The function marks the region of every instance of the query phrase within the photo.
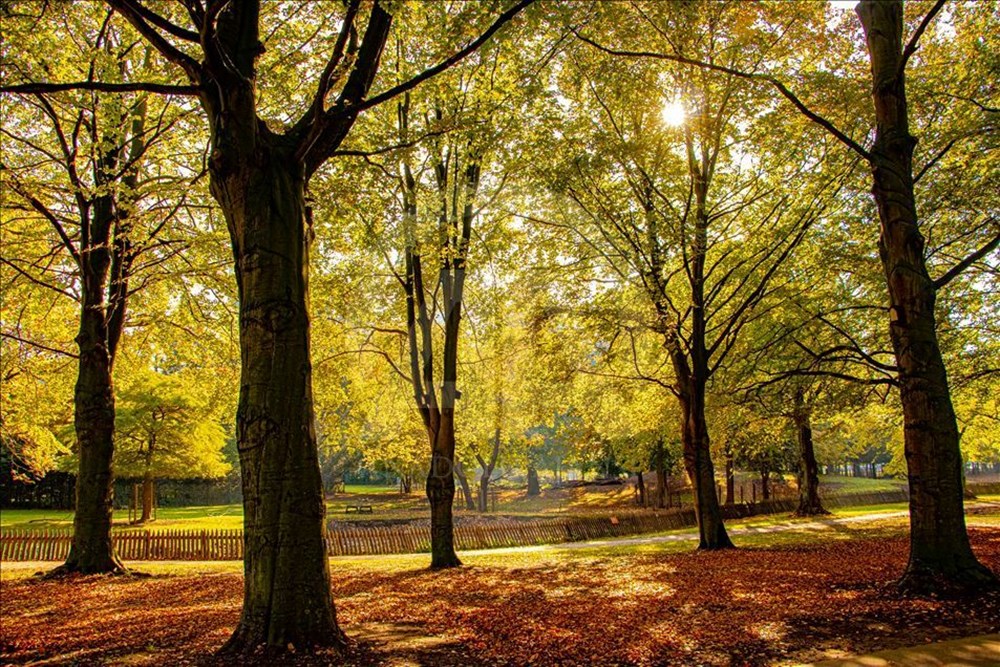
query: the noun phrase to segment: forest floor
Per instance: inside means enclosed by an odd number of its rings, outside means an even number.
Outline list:
[[[349,664],[425,665],[620,664],[793,665],[1000,631],[1000,592],[986,593],[973,600],[899,597],[893,583],[906,564],[906,516],[882,513],[881,517],[801,523],[736,534],[739,550],[693,554],[689,541],[554,546],[463,554],[466,567],[446,572],[428,572],[426,555],[331,559],[331,569],[339,622],[353,639]],[[238,621],[242,589],[240,563],[136,563],[150,578],[83,577],[73,581],[45,581],[28,577],[31,565],[7,571],[0,586],[0,663],[153,665],[170,664],[214,664],[212,656]],[[1000,506],[985,505],[970,511],[970,534],[978,556],[1000,573]],[[330,664],[334,656],[322,656],[295,664]]]

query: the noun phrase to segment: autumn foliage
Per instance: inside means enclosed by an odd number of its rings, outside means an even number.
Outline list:
[[[804,661],[997,631],[1000,624],[1000,593],[989,593],[973,601],[900,598],[893,584],[906,562],[906,539],[868,536],[863,540],[829,541],[806,546],[673,555],[649,554],[562,558],[515,553],[471,559],[472,566],[444,573],[391,565],[374,572],[361,560],[332,568],[339,620],[354,639],[347,661],[352,664],[378,664],[400,659],[432,665],[509,665],[672,664],[759,665],[785,660]],[[41,660],[78,664],[121,660],[133,664],[213,664],[213,653],[225,641],[239,617],[243,581],[239,574],[203,574],[144,578],[88,577],[72,583],[30,580],[2,584],[3,623],[0,632],[0,662],[18,664]],[[971,531],[977,553],[991,568],[1000,565],[1000,529],[980,528]],[[308,665],[335,662],[338,656],[327,653],[308,659]]]

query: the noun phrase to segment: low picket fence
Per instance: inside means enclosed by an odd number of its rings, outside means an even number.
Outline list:
[[[693,507],[658,511],[638,510],[598,516],[581,516],[524,520],[504,519],[478,523],[459,523],[455,528],[456,547],[460,550],[486,549],[582,541],[651,533],[696,525]],[[140,531],[132,529],[115,529],[112,536],[117,555],[124,560],[240,560],[243,556],[243,530],[178,530]],[[327,554],[334,556],[415,553],[430,551],[430,531],[427,525],[398,524],[382,526],[334,526],[326,533]],[[0,534],[0,561],[59,561],[68,556],[72,535],[70,530],[5,529]],[[906,501],[905,489],[894,491],[845,494],[823,498],[827,507],[893,503]],[[790,512],[797,508],[797,499],[781,498],[758,503],[726,506],[722,509],[728,519],[760,514]]]

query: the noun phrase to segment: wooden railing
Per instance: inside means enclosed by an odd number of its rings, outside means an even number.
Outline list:
[[[606,515],[532,519],[525,520],[503,519],[474,524],[460,523],[455,527],[456,546],[460,551],[580,541],[652,533],[696,525],[694,511],[690,507],[657,511],[635,510]],[[112,534],[117,555],[124,560],[238,560],[243,558],[242,530],[182,530],[138,531],[134,529],[115,529]],[[326,533],[327,552],[331,556],[414,553],[430,551],[430,531],[427,525],[398,524],[383,526],[334,526]],[[4,529],[0,534],[0,561],[64,560],[68,555],[73,533],[67,530]],[[905,490],[846,494],[824,498],[826,507],[894,503],[906,501]],[[727,518],[795,511],[797,499],[781,498],[754,504],[741,504],[723,507]]]

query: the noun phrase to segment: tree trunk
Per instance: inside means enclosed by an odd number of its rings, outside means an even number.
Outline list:
[[[146,523],[152,521],[152,516],[154,496],[154,481],[151,472],[147,470],[143,478],[142,501],[142,510],[139,523]]]
[[[493,439],[489,461],[484,460],[477,452],[476,457],[482,469],[482,473],[479,485],[479,510],[482,514],[488,511],[488,488],[498,460],[500,445],[501,429],[497,426]]]
[[[770,480],[770,468],[765,466],[760,470],[760,474],[762,485],[762,497],[764,501],[769,500],[771,496],[769,480]]]
[[[705,372],[692,373],[686,357],[675,343],[668,343],[678,380],[678,398],[681,405],[682,423],[682,442],[685,467],[693,488],[696,516],[699,529],[699,549],[713,550],[734,547],[725,528],[716,487],[713,463],[711,459],[709,435],[705,415]],[[700,368],[704,362],[697,362]]]
[[[725,505],[731,505],[735,504],[735,476],[733,455],[731,450],[727,448],[726,453],[725,469],[726,481],[726,488]]]
[[[538,472],[534,466],[529,466],[527,472],[527,494],[529,497],[540,496],[540,486]]]
[[[877,124],[870,160],[873,174],[873,192],[881,225],[879,248],[890,299],[890,337],[895,354],[904,420],[904,449],[907,463],[910,505],[910,559],[900,584],[905,591],[924,592],[948,590],[978,592],[984,585],[997,586],[997,577],[977,560],[971,549],[965,526],[958,431],[945,368],[937,339],[935,313],[936,288],[927,271],[913,188],[912,157],[916,141],[909,133],[902,48],[903,12],[902,1],[882,2],[864,0],[856,7],[865,31],[873,79],[873,100]]]
[[[308,306],[308,247],[310,233],[305,202],[303,168],[277,138],[260,125],[254,155],[222,164],[216,151],[211,162],[211,191],[225,213],[233,247],[240,306],[241,383],[236,423],[244,508],[244,603],[239,625],[222,651],[249,655],[263,645],[268,651],[307,650],[321,646],[343,647],[345,640],[335,618],[324,538],[325,509],[314,427]]]
[[[795,395],[795,404],[794,421],[796,429],[800,460],[798,485],[799,489],[799,504],[795,514],[801,516],[812,516],[829,514],[822,505],[818,492],[819,482],[819,472],[814,450],[811,426],[811,416],[809,410],[804,401],[804,390],[798,389]]]
[[[456,460],[454,463],[455,476],[458,480],[462,490],[466,508],[467,510],[471,511],[475,510],[476,505],[473,496],[467,477],[464,471],[464,467],[461,462]]]
[[[487,513],[489,508],[488,501],[488,490],[490,479],[488,475],[484,472],[480,478],[479,482],[478,505],[478,511],[481,513]]]
[[[699,529],[699,549],[721,549],[733,547],[724,525],[720,504],[716,492],[716,484],[709,446],[709,440],[703,402],[689,407],[684,434],[684,454],[687,471],[692,483],[695,499],[695,506]]]
[[[660,509],[666,508],[668,496],[668,478],[666,466],[666,458],[663,439],[661,438],[657,442],[654,452],[655,465],[656,469],[656,487],[655,506]]]
[[[455,492],[454,471],[453,465],[455,444],[454,431],[454,410],[441,409],[440,426],[434,442],[431,468],[427,478],[426,491],[431,507],[431,569],[441,569],[461,566],[461,562],[456,554],[454,546],[453,515],[453,505]]]
[[[640,507],[646,507],[646,491],[643,476],[643,470],[636,471],[636,482],[638,495],[637,502]]]
[[[104,285],[108,275],[110,257],[106,244],[98,243],[84,253],[81,259],[83,290],[79,331],[76,340],[79,350],[78,373],[74,396],[74,421],[79,461],[76,485],[76,503],[73,538],[69,555],[65,563],[50,574],[54,576],[76,572],[87,574],[104,573],[122,573],[127,571],[114,552],[111,536],[113,491],[113,471],[115,408],[112,380],[112,357],[108,344],[108,327],[105,316]]]

